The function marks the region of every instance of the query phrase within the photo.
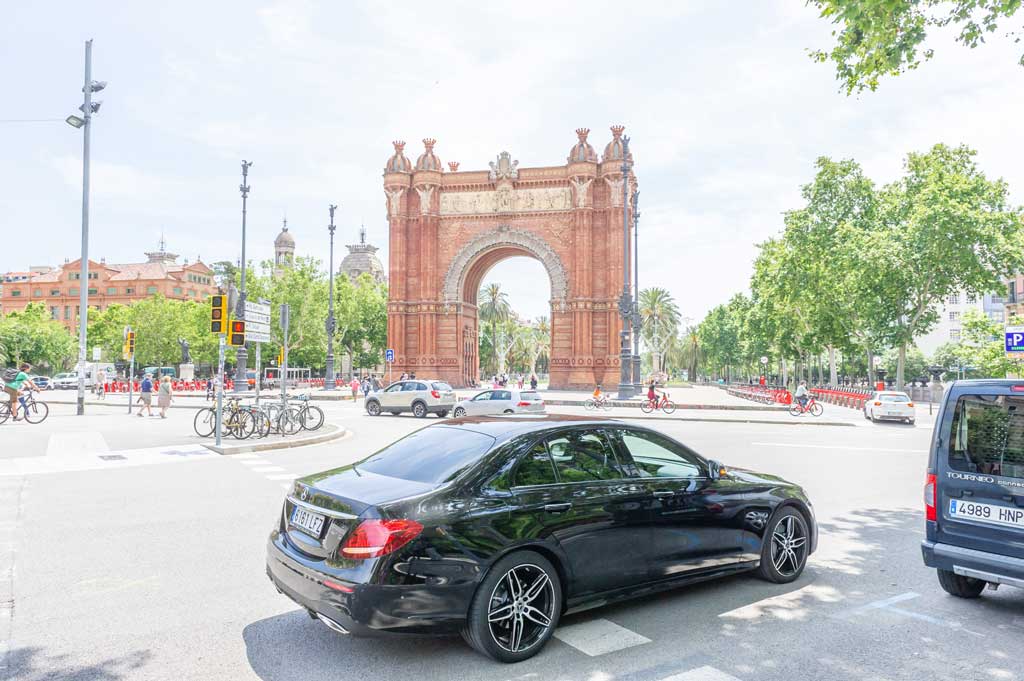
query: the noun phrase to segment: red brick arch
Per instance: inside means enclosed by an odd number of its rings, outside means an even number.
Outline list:
[[[614,159],[614,145],[622,130],[616,129],[602,164],[586,141],[587,131],[582,130],[565,166],[522,168],[503,151],[488,171],[461,171],[443,172],[433,149],[435,141],[425,140],[426,151],[414,165],[404,158],[400,142],[386,167],[384,177],[390,233],[388,343],[396,352],[395,372],[413,371],[423,378],[437,377],[463,388],[479,377],[478,338],[476,295],[484,274],[500,261],[513,256],[530,256],[543,263],[551,283],[551,388],[591,388],[595,382],[614,383],[618,378],[620,318],[616,309],[623,278],[621,155]]]

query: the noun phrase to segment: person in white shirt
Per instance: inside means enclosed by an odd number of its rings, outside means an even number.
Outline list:
[[[796,390],[795,396],[801,407],[806,407],[807,405],[809,393],[807,386],[806,381],[801,381]]]

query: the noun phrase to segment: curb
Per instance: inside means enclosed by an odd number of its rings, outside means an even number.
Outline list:
[[[352,433],[347,428],[334,424],[325,424],[323,432],[307,437],[292,439],[284,439],[234,445],[229,445],[218,447],[211,444],[202,444],[205,448],[222,455],[227,455],[283,449],[300,447],[342,439]]]
[[[676,404],[676,410],[713,410],[736,411],[761,411],[778,412],[783,411],[788,412],[788,407],[784,406],[726,405],[700,404]],[[558,406],[585,406],[585,400],[574,400],[544,399],[545,405]],[[640,408],[642,402],[624,401],[611,401],[611,407]]]
[[[642,420],[654,420],[688,422],[729,423],[736,423],[759,424],[790,426],[858,427],[856,423],[829,421],[811,421],[807,420],[801,421],[797,420],[791,421],[775,421],[763,419],[724,418],[720,419],[703,417],[687,418],[663,417],[647,416]],[[637,420],[630,417],[618,417],[613,416],[609,418],[622,418],[632,420]]]

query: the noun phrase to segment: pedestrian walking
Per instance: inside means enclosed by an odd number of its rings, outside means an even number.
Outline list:
[[[170,405],[173,397],[172,390],[172,382],[169,375],[164,375],[160,380],[158,395],[158,406],[160,409],[160,418],[166,418],[166,412]]]
[[[215,395],[214,388],[215,385],[213,377],[206,380],[206,400],[209,401],[213,399]]]
[[[357,400],[359,389],[360,391],[360,382],[354,374],[349,385],[350,385],[352,396],[353,401]]]
[[[532,390],[536,390],[537,389],[538,381],[536,375],[531,375],[530,382],[530,386]]]
[[[138,416],[142,418],[144,409],[149,416],[153,416],[151,409],[153,387],[152,374],[146,373],[140,386],[140,393],[139,400],[143,406],[140,408]]]
[[[105,384],[107,379],[105,370],[101,368],[96,374],[94,388],[97,399],[105,399]]]
[[[372,385],[368,376],[364,376],[361,385],[362,392],[365,400],[372,387]]]

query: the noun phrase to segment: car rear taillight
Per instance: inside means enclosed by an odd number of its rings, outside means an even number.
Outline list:
[[[1014,392],[1024,392],[1024,385],[1019,384],[1011,386],[1011,391]]]
[[[933,472],[926,475],[926,483],[924,489],[924,497],[926,513],[926,519],[930,521],[937,521],[937,489],[936,476]]]
[[[423,526],[416,521],[405,519],[386,520],[372,519],[363,521],[351,533],[339,550],[339,554],[343,557],[358,559],[373,558],[393,552],[408,543],[421,533]]]
[[[878,401],[877,401],[873,403],[875,407],[876,406],[881,406],[882,403]]]
[[[913,402],[909,402],[908,405],[908,407],[912,407],[911,408],[915,406]]]
[[[531,406],[531,403],[526,401],[521,401],[517,403],[518,408],[519,407],[527,407]]]
[[[432,390],[431,392],[431,396],[435,399],[440,399],[440,392],[436,390]]]

